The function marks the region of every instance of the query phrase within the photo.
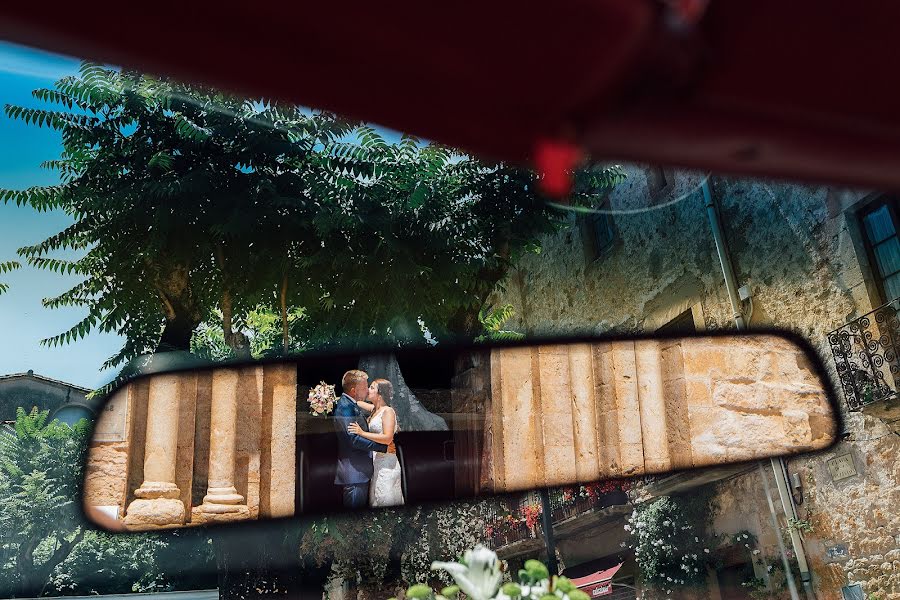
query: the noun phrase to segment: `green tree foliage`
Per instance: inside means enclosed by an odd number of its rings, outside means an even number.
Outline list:
[[[476,342],[495,341],[514,341],[523,339],[525,335],[518,332],[502,329],[506,322],[515,315],[514,307],[510,304],[506,304],[499,307],[494,308],[486,312],[483,309],[479,311],[478,318],[484,332],[475,339]]]
[[[16,261],[7,261],[3,262],[0,262],[0,274],[2,274],[16,270],[20,268],[21,264]],[[0,281],[0,294],[5,293],[8,289],[8,284]]]
[[[6,115],[33,125],[54,128],[62,133],[63,156],[43,166],[60,171],[59,185],[0,191],[0,199],[29,205],[37,210],[62,209],[75,219],[73,225],[35,245],[18,251],[32,266],[85,277],[80,283],[44,304],[49,307],[76,305],[87,308],[88,316],[64,333],[45,341],[50,345],[75,341],[94,329],[119,332],[127,338],[124,349],[110,360],[111,365],[158,347],[186,349],[193,329],[215,308],[222,310],[227,335],[232,336],[232,316],[255,306],[282,257],[294,246],[311,245],[310,227],[297,227],[298,221],[309,222],[315,177],[322,173],[310,162],[322,162],[320,149],[349,132],[350,125],[329,115],[307,114],[293,107],[248,101],[208,89],[157,80],[134,72],[122,72],[84,62],[78,76],[62,78],[53,89],[36,90],[33,96],[55,106],[46,110],[7,106]],[[53,252],[66,249],[85,252],[80,259],[69,261],[53,258]],[[279,252],[257,252],[261,245]]]
[[[3,538],[0,547],[0,577],[5,587],[26,594],[30,591],[41,591],[55,568],[83,538],[84,531],[74,526],[76,515],[74,501],[82,473],[81,460],[88,429],[86,421],[79,422],[73,429],[56,421],[47,423],[48,413],[33,410],[30,414],[19,408],[14,431],[0,431],[0,529]]]
[[[432,560],[454,560],[466,550],[485,541],[485,519],[495,508],[491,501],[461,501],[450,504],[380,510],[367,515],[365,519],[349,516],[317,519],[305,530],[301,539],[300,555],[311,557],[319,565],[331,565],[331,575],[351,584],[365,598],[389,598],[414,583],[427,582],[440,588],[453,582],[446,573],[430,569]]]
[[[227,348],[246,347],[250,315],[261,306],[281,316],[280,351],[311,345],[360,344],[361,340],[421,341],[424,325],[436,338],[479,335],[478,311],[519,255],[536,249],[538,240],[560,223],[562,214],[537,195],[535,174],[506,164],[487,164],[439,145],[424,145],[409,135],[393,145],[374,130],[323,112],[312,112],[269,101],[240,98],[210,90],[84,62],[79,73],[33,93],[47,108],[5,107],[8,117],[61,132],[63,148],[60,158],[43,165],[60,173],[59,185],[0,191],[0,201],[29,205],[39,211],[61,209],[74,219],[72,226],[18,252],[31,266],[83,277],[74,287],[44,302],[47,307],[80,306],[88,315],[68,330],[44,342],[51,345],[74,342],[94,330],[119,332],[127,339],[123,348],[107,362],[110,366],[155,349],[188,349],[192,334],[203,321],[220,322]],[[580,176],[576,201],[585,203],[621,179],[621,171],[613,167]],[[74,261],[58,258],[60,250],[80,253]]]
[[[658,499],[637,504],[626,528],[631,532],[631,546],[634,551],[641,581],[648,587],[669,593],[686,588],[706,585],[707,565],[712,563],[711,554],[718,542],[710,533],[709,528],[716,511],[712,489],[703,489],[687,495],[665,496]]]
[[[165,590],[184,578],[174,571],[169,550],[170,543],[153,534],[113,535],[87,529],[83,526],[76,503],[83,476],[83,454],[91,430],[85,419],[71,427],[57,421],[48,422],[48,412],[35,409],[28,413],[19,407],[14,428],[0,431],[0,595],[5,597]],[[179,559],[187,567],[202,567],[212,559],[204,539],[191,543],[190,560],[185,560],[183,545]]]

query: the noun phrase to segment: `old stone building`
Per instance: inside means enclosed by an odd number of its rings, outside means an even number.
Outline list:
[[[563,333],[686,332],[735,328],[735,317],[713,233],[708,203],[713,205],[734,274],[740,316],[750,328],[783,328],[800,334],[811,343],[830,372],[844,418],[839,442],[830,449],[786,460],[802,544],[812,575],[812,586],[818,599],[862,592],[879,597],[900,597],[900,439],[897,435],[897,359],[893,340],[899,329],[895,310],[887,304],[900,294],[900,247],[897,236],[897,203],[890,195],[824,187],[717,177],[710,177],[708,201],[702,192],[702,176],[655,168],[629,167],[627,181],[613,191],[597,213],[573,213],[566,228],[545,241],[541,254],[525,257],[494,300],[513,304],[517,314],[508,326],[532,336]],[[721,509],[711,526],[716,533],[752,532],[759,552],[731,559],[747,562],[759,573],[761,559],[779,556],[762,478],[775,490],[773,471],[767,460],[762,471],[750,464],[743,473],[723,472],[714,477]],[[618,552],[621,536],[594,532],[561,544],[560,550],[569,565]],[[653,483],[646,491],[651,495],[681,492],[710,482],[697,471]],[[716,583],[730,580],[728,564],[710,584],[710,597],[717,596]],[[786,530],[788,518],[773,490],[781,529]],[[728,425],[710,421],[709,427]]]
[[[28,372],[4,375],[0,376],[0,422],[11,422],[15,420],[17,409],[21,407],[26,411],[36,408],[41,411],[48,411],[50,419],[55,419],[72,424],[82,418],[93,419],[102,401],[86,399],[90,390],[71,384],[36,374],[30,370]]]
[[[598,212],[572,212],[568,226],[546,241],[541,254],[525,256],[493,300],[515,306],[514,328],[537,340],[541,335],[718,331],[734,329],[736,317],[752,328],[785,328],[809,341],[833,380],[842,429],[813,402],[800,410],[789,403],[808,396],[808,366],[798,359],[774,360],[775,346],[698,354],[691,344],[639,342],[540,348],[466,358],[455,369],[449,432],[435,438],[437,457],[455,447],[457,467],[442,478],[458,491],[507,490],[708,465],[723,460],[730,464],[660,476],[640,489],[644,500],[714,486],[720,511],[708,523],[714,534],[751,533],[755,547],[724,549],[719,570],[709,575],[709,600],[738,589],[746,572],[765,577],[766,562],[779,559],[779,541],[808,561],[817,598],[836,598],[860,585],[866,594],[900,594],[900,480],[894,375],[900,371],[892,340],[899,326],[889,303],[900,291],[900,253],[894,205],[890,197],[858,191],[712,177],[703,193],[704,176],[630,166],[628,180],[613,191]],[[100,418],[87,474],[86,499],[140,529],[292,514],[302,501],[300,476],[305,428],[324,423],[299,420],[297,367],[250,366],[238,369],[139,380],[119,392],[117,403]],[[563,514],[557,547],[568,570],[621,561],[626,512],[619,506],[590,506],[574,521]],[[772,448],[814,450],[838,434],[837,445],[786,460],[786,474],[774,478],[777,462],[733,464],[770,455]],[[500,554],[515,560],[537,551],[534,544],[507,541]],[[745,385],[776,382],[787,394],[756,393]],[[617,571],[627,591],[634,585],[634,560]],[[723,260],[735,272],[731,295],[724,282]],[[777,509],[775,529],[765,486]]]

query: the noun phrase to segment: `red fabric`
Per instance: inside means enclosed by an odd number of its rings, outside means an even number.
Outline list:
[[[542,191],[549,196],[562,197],[569,193],[572,185],[572,172],[584,155],[577,146],[564,142],[549,140],[542,140],[537,145],[534,155],[534,164],[541,177],[540,182]]]
[[[486,157],[530,162],[539,139],[569,140],[597,159],[637,160],[710,170],[900,188],[900,85],[891,48],[900,28],[900,3],[890,0],[718,0],[705,3],[695,0],[560,0],[544,3],[461,1],[456,3],[288,2],[253,8],[203,0],[184,4],[175,12],[100,0],[87,9],[72,3],[48,9],[38,2],[0,3],[0,38],[207,83],[253,95],[266,95],[335,111],[461,147]]]

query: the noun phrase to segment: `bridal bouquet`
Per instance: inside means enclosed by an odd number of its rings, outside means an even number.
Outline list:
[[[332,413],[337,399],[335,393],[335,385],[328,385],[323,381],[314,388],[310,390],[308,397],[308,401],[310,408],[310,413],[314,416],[319,416],[328,415]]]

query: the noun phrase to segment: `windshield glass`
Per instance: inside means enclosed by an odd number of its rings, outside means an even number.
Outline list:
[[[888,597],[900,590],[900,488],[897,392],[897,299],[900,294],[900,208],[894,195],[876,191],[699,173],[666,166],[587,161],[572,175],[572,193],[561,199],[542,195],[540,173],[315,109],[288,105],[0,44],[0,332],[0,421],[0,597],[23,597],[205,590],[214,597],[433,598],[461,593],[474,600],[538,593],[498,584],[513,581],[539,590],[545,567],[572,580],[554,588],[555,597],[583,600],[576,588],[592,597],[775,597],[812,593],[825,597]],[[206,361],[290,356],[324,350],[409,349],[457,342],[518,340],[560,335],[711,332],[735,329],[786,329],[807,339],[826,365],[845,420],[840,442],[822,453],[651,477],[618,479],[471,502],[415,506],[233,529],[217,528],[116,535],[85,526],[77,501],[83,480],[114,472],[122,484],[97,491],[99,512],[120,525],[134,502],[163,499],[176,504],[183,524],[207,495],[243,504],[241,515],[278,514],[258,482],[278,479],[271,457],[247,449],[278,419],[239,420],[225,487],[218,490],[209,474],[218,467],[193,449],[193,436],[210,438],[210,425],[178,429],[179,467],[193,487],[173,491],[134,480],[117,431],[106,431],[104,459],[85,470],[82,456],[108,384],[135,357],[168,351]],[[737,393],[707,400],[729,416],[705,419],[702,407],[688,436],[748,426],[775,417],[786,435],[799,438],[819,426],[788,409]],[[385,368],[403,370],[404,392],[416,399],[422,422],[465,406],[449,392],[456,377],[484,377],[477,362],[449,366],[439,386],[416,376],[416,365],[383,358]],[[294,380],[300,408],[287,416],[301,433],[329,404],[344,367],[324,381]],[[453,452],[491,453],[480,439],[465,447],[457,439]],[[552,415],[534,414],[545,427],[576,429]],[[739,364],[746,383],[761,377],[758,363]],[[464,565],[432,568],[432,561],[455,561],[472,549]],[[127,413],[121,431],[142,423],[140,413]]]

